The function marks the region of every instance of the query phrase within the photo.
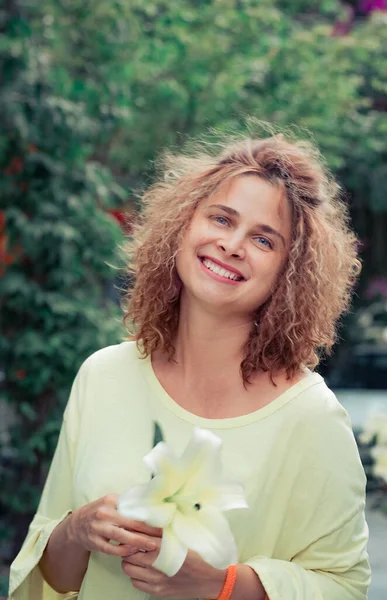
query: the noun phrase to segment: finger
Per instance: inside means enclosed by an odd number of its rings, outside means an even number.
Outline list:
[[[162,538],[163,529],[158,527],[153,527],[143,522],[138,521],[125,517],[118,512],[113,504],[112,496],[107,496],[109,504],[105,504],[99,507],[96,512],[96,521],[102,523],[109,522],[128,531],[135,531],[149,536]]]
[[[140,591],[145,593],[149,596],[155,597],[153,596],[161,594],[158,592],[158,588],[155,589],[154,585],[145,582],[141,580],[138,580],[134,578],[131,578],[131,582],[134,588]]]
[[[162,532],[163,532],[162,528],[156,527],[151,526],[144,522],[137,521],[124,517],[120,515],[121,517],[118,524],[122,527],[130,531],[134,531],[148,535],[154,537],[162,537]]]
[[[122,544],[111,543],[110,540],[106,540],[102,538],[98,538],[94,545],[94,549],[100,552],[110,555],[119,557],[128,556],[130,553],[132,547]]]
[[[159,581],[160,577],[160,573],[155,570],[150,569],[146,567],[139,566],[130,564],[130,563],[122,561],[121,565],[124,572],[128,576],[132,579],[136,579],[150,584],[154,584]]]
[[[151,526],[144,522],[131,519],[120,514],[117,509],[117,505],[119,496],[116,494],[110,494],[105,496],[101,499],[95,502],[97,506],[96,513],[98,521],[108,520],[125,529],[144,533],[151,536],[160,537],[162,536],[162,528]]]
[[[118,498],[119,498],[118,494],[116,494],[112,493],[107,495],[102,498],[103,503],[106,505],[113,506],[111,507],[117,508]]]
[[[99,528],[99,535],[107,540],[111,540],[119,544],[134,547],[138,549],[151,550],[156,550],[158,538],[153,538],[140,534],[130,532],[111,524],[105,524]]]
[[[129,550],[127,555],[123,556],[123,560],[125,560],[131,558],[133,555],[138,553],[139,551],[139,549],[134,547],[129,547]]]
[[[147,567],[151,567],[155,561],[158,553],[154,552],[138,552],[138,551],[134,553],[123,557],[123,560],[133,565]]]

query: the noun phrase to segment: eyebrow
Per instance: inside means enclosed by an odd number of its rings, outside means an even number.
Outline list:
[[[254,226],[265,233],[267,233],[276,236],[281,240],[284,247],[286,246],[285,238],[277,230],[273,229],[270,225],[264,224],[258,224]],[[240,218],[240,213],[231,207],[219,204],[213,204],[215,205],[210,205],[205,208],[211,209],[209,208],[215,208],[220,209],[232,216]]]

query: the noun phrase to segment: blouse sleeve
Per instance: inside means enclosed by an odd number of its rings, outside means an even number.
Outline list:
[[[360,510],[353,515],[345,522],[310,545],[289,561],[263,557],[255,557],[246,562],[258,575],[270,600],[366,600],[368,586],[370,582],[370,571],[366,546],[368,538],[368,530],[364,517],[364,511]]]
[[[21,549],[11,566],[10,575],[9,600],[57,600],[65,598],[72,594],[61,594],[54,591],[44,579],[38,565],[50,536],[55,527],[72,512],[72,493],[73,465],[78,424],[78,402],[81,392],[83,367],[82,366],[73,383],[68,404],[66,408],[57,445],[37,512],[30,525],[27,536]]]
[[[288,560],[270,557],[256,556],[246,561],[258,575],[270,600],[366,600],[370,577],[370,569],[367,550],[368,530],[364,512],[366,479],[348,416],[331,392],[327,398],[327,410],[317,415],[297,433],[301,464],[294,491],[295,498],[287,517],[288,538],[292,549]]]

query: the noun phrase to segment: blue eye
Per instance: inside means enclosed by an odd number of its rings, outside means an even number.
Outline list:
[[[263,245],[269,248],[272,248],[273,246],[272,242],[266,238],[261,236],[255,236],[253,239],[257,241],[258,244]]]
[[[222,216],[218,215],[214,217],[214,220],[218,223],[222,225],[227,225],[229,224],[228,219]]]

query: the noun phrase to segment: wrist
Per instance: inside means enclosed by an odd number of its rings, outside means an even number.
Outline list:
[[[267,596],[264,588],[256,572],[249,565],[243,564],[237,564],[237,575],[234,588],[229,600],[266,600]]]
[[[206,587],[205,593],[201,596],[209,600],[217,599],[221,593],[226,579],[227,573],[227,569],[222,570],[214,569],[208,581],[208,585]]]
[[[82,546],[79,540],[77,535],[78,525],[76,522],[77,518],[76,512],[72,512],[67,515],[62,524],[64,531],[65,540],[69,545],[81,548],[86,552],[88,551]]]
[[[209,600],[230,600],[233,590],[235,586],[236,578],[236,565],[230,565],[226,570],[218,571],[219,575],[217,579],[213,581],[214,584],[211,591],[211,595],[205,597]]]
[[[76,535],[75,537],[73,523],[74,517],[74,513],[69,513],[66,518],[62,521],[62,525],[66,542],[72,544],[77,544]]]

